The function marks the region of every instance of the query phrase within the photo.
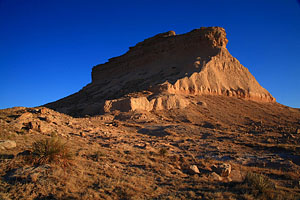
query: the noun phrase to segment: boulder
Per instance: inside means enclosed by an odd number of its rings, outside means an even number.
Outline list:
[[[32,121],[28,123],[28,128],[31,129],[38,131],[39,131],[40,123],[41,122],[36,121]]]
[[[53,127],[48,122],[39,120],[37,119],[34,120],[24,124],[23,127],[24,127],[29,130],[32,130],[37,131],[43,133],[49,133],[53,131]]]
[[[49,109],[48,109],[44,107],[43,107],[38,111],[42,114],[49,114]]]
[[[188,171],[190,174],[199,174],[200,172],[197,166],[195,165],[190,165]]]
[[[216,164],[211,167],[211,169],[219,175],[223,177],[226,177],[230,175],[231,171],[231,165],[227,163],[218,163],[220,164]]]
[[[33,114],[29,112],[27,112],[23,113],[22,115],[19,115],[21,116],[16,119],[20,122],[26,122],[31,119],[33,118]]]
[[[12,122],[11,124],[17,129],[20,130],[25,127],[27,127],[29,122],[32,121],[33,117],[33,114],[29,112],[25,112],[13,121]]]

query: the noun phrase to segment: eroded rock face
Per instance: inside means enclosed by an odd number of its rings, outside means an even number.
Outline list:
[[[119,110],[124,112],[133,111],[143,110],[147,111],[158,110],[162,110],[167,109],[165,110],[174,109],[180,109],[184,108],[190,104],[190,101],[183,96],[181,95],[161,95],[163,96],[158,96],[149,101],[146,97],[130,97],[111,100],[109,100],[105,101],[104,110],[106,112],[110,112],[115,110]]]
[[[227,50],[228,49],[222,49],[219,55],[212,57],[201,70],[200,72],[195,72],[190,75],[183,78],[179,79],[173,84],[166,82],[162,84],[157,85],[157,90],[167,92],[173,94],[199,95],[204,94],[222,95],[236,97],[258,101],[269,102],[276,101],[270,94],[267,90],[260,86],[248,69],[241,65],[238,60],[231,56]],[[195,66],[197,66],[200,61],[195,61]]]
[[[259,85],[248,69],[241,65],[238,60],[231,56],[226,47],[227,41],[225,30],[219,27],[210,27],[197,29],[185,34],[176,35],[174,31],[159,34],[135,45],[134,47],[130,47],[128,52],[121,56],[112,58],[106,63],[93,67],[92,74],[92,82],[86,86],[79,92],[58,101],[45,105],[58,111],[73,115],[98,114],[105,111],[120,110],[138,110],[143,109],[149,111],[153,110],[179,108],[186,107],[180,105],[187,104],[182,96],[209,94],[207,95],[223,95],[265,102],[273,102],[275,100],[268,91]],[[128,95],[133,93],[136,94],[135,97]],[[142,95],[137,95],[142,92]]]

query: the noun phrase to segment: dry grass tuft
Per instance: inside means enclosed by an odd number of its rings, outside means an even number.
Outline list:
[[[243,183],[237,187],[238,191],[244,193],[243,195],[242,195],[244,199],[249,199],[274,200],[290,200],[299,199],[299,196],[288,192],[279,187],[276,187],[272,180],[265,176],[264,175],[251,172],[247,173],[247,174]]]
[[[69,166],[72,159],[73,155],[70,151],[69,147],[68,147],[66,142],[62,141],[59,137],[52,137],[50,138],[44,139],[34,142],[32,146],[32,155],[33,163],[38,165],[54,163],[58,164],[65,167]]]
[[[271,189],[275,189],[275,184],[267,177],[261,174],[258,174],[250,172],[246,175],[244,182],[245,183],[257,190],[261,193],[263,193],[268,190]]]

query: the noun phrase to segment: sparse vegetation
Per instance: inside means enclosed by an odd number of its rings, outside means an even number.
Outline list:
[[[236,189],[240,192],[242,192],[241,196],[245,199],[249,199],[272,200],[276,199],[277,200],[294,200],[299,199],[299,194],[298,196],[292,193],[286,192],[284,188],[279,187],[277,188],[275,184],[274,184],[272,180],[264,175],[252,172],[248,172],[243,183],[237,185]]]
[[[168,152],[168,149],[166,148],[161,148],[159,151],[159,155],[162,156],[166,156]]]
[[[250,172],[248,172],[245,178],[244,183],[248,184],[250,186],[254,189],[259,191],[261,193],[267,192],[266,191],[271,189],[275,189],[275,184],[267,177],[261,174],[254,173]]]
[[[73,156],[66,142],[64,142],[58,137],[52,137],[50,138],[44,139],[34,142],[32,146],[32,156],[34,164],[38,164],[39,165],[43,164],[54,163],[59,164],[63,166],[69,166]]]
[[[283,118],[288,118],[292,114],[272,105],[256,104],[223,97],[207,97],[196,101],[204,101],[213,108],[207,111],[201,107],[195,107],[187,111],[175,110],[159,113],[144,113],[154,121],[146,122],[139,122],[129,117],[116,119],[119,127],[105,125],[111,123],[112,119],[92,118],[73,118],[50,110],[46,112],[50,119],[55,119],[55,123],[43,120],[45,114],[19,108],[10,111],[6,110],[0,111],[6,113],[0,126],[0,132],[6,140],[9,134],[15,135],[11,140],[16,141],[17,147],[10,149],[0,150],[0,199],[145,199],[201,199],[286,200],[300,200],[299,172],[299,142],[300,134],[294,134],[295,138],[291,137],[285,139],[278,129],[276,123],[286,127],[298,127],[299,114],[295,112],[290,121],[282,122],[276,121],[279,114]],[[19,129],[13,124],[15,119],[5,116],[14,116],[30,111],[33,116],[30,120],[39,122],[44,132],[37,129],[27,130],[25,134],[17,134]],[[231,176],[218,179],[212,176],[212,166],[221,162],[229,162],[232,167]],[[264,116],[265,133],[257,135],[247,134],[252,127],[247,125],[249,120],[258,121]],[[251,108],[248,112],[249,119],[243,120],[243,113],[229,105],[227,101],[244,109]],[[201,126],[209,117],[212,124],[223,124],[213,129]],[[154,126],[163,128],[168,134],[158,134],[150,129]],[[201,173],[192,175],[189,170],[191,165],[196,165]],[[220,107],[210,102],[219,101],[226,106]],[[149,132],[140,133],[139,130],[149,128]],[[131,116],[136,113],[123,113],[121,114]],[[183,119],[189,119],[192,123],[187,122]],[[80,135],[81,131],[85,136]],[[71,150],[74,154],[72,158]]]
[[[1,130],[0,133],[0,140],[9,140],[16,139],[14,138],[18,135],[15,133],[8,132],[8,133],[3,131],[0,129]]]

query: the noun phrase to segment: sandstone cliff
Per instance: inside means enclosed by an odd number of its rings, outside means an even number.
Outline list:
[[[128,52],[121,56],[113,58],[106,63],[95,66],[92,71],[92,82],[77,93],[52,103],[45,105],[58,111],[73,115],[98,114],[102,112],[107,112],[115,110],[127,111],[132,110],[156,110],[176,108],[184,108],[190,103],[189,96],[196,95],[221,95],[232,96],[245,99],[266,102],[273,102],[275,100],[268,91],[259,85],[248,69],[241,65],[238,60],[231,56],[226,47],[227,41],[225,30],[219,27],[210,27],[197,29],[185,34],[176,35],[174,31],[159,34],[143,41],[130,48]]]

